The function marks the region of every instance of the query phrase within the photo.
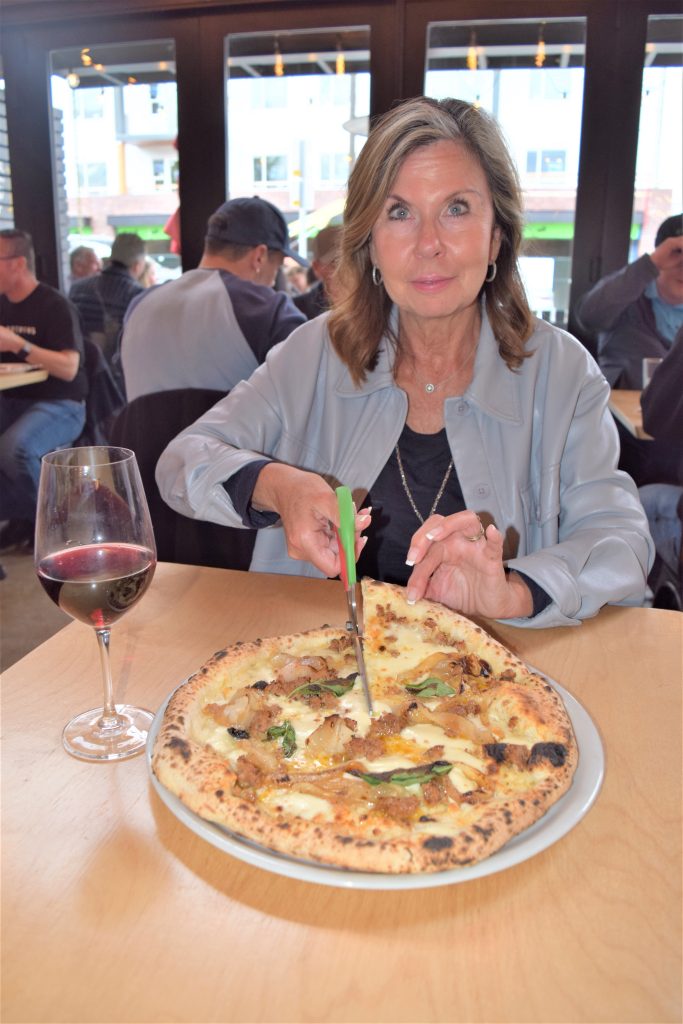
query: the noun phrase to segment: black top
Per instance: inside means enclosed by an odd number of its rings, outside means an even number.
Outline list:
[[[85,398],[88,387],[84,363],[84,351],[77,311],[70,301],[54,288],[40,282],[27,298],[14,304],[4,295],[0,295],[0,323],[35,345],[54,351],[77,350],[80,356],[79,369],[73,381],[65,381],[51,375],[45,381],[23,386],[12,392],[12,397],[30,402],[42,400],[81,400]],[[6,352],[0,355],[0,360],[10,362],[24,362],[24,356]]]
[[[412,571],[405,563],[411,537],[422,524],[411,505],[400,475],[395,449],[369,492],[365,504],[372,506],[372,522],[366,533],[368,540],[358,560],[357,572],[359,577],[366,575],[378,580],[405,585]],[[399,439],[398,446],[407,483],[414,503],[425,521],[434,511],[446,516],[466,508],[455,466],[451,469],[445,489],[435,509],[433,505],[452,459],[445,428],[434,434],[417,434],[406,424]]]

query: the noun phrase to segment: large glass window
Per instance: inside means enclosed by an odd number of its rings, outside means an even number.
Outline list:
[[[0,230],[14,227],[14,216],[8,142],[5,100],[5,84],[2,72],[2,66],[0,61]]]
[[[578,173],[584,78],[585,19],[565,19],[458,22],[436,22],[429,24],[425,93],[437,99],[453,96],[482,106],[495,116],[504,130],[519,171],[524,193],[526,220],[521,270],[532,309],[540,316],[562,325],[566,324],[569,299],[573,229]]]
[[[328,29],[230,35],[225,40],[227,107],[227,196],[231,197],[258,194],[275,204],[288,220],[291,238],[298,238],[300,251],[308,252],[309,241],[324,225],[341,220],[348,174],[367,135],[370,95],[369,53],[371,36],[367,26]]]
[[[81,46],[51,52],[51,95],[53,118],[53,150],[57,184],[58,232],[62,245],[63,276],[68,279],[68,252],[79,244],[89,244],[103,257],[108,255],[116,232],[135,232],[145,239],[150,256],[159,258],[155,266],[155,278],[160,282],[181,272],[179,257],[169,258],[169,252],[179,250],[172,242],[173,215],[178,205],[177,109],[174,44],[170,39],[136,43]]]
[[[654,248],[654,240],[659,224],[669,216],[680,213],[683,206],[683,17],[652,16],[648,21],[648,35],[644,58],[644,63],[630,256],[631,261]]]

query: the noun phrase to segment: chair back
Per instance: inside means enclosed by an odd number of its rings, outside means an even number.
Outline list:
[[[155,468],[159,457],[169,442],[223,397],[226,392],[204,389],[177,389],[140,396],[126,405],[116,418],[110,434],[110,443],[132,449],[136,455],[148,503],[155,535],[159,560],[187,564],[248,570],[254,546],[256,531],[223,526],[209,522],[191,519],[174,511],[162,499],[155,480]]]
[[[86,399],[86,422],[82,433],[75,444],[80,445],[108,445],[111,427],[115,418],[125,405],[125,395],[115,378],[101,350],[94,341],[84,338],[84,364],[88,385],[88,393]]]

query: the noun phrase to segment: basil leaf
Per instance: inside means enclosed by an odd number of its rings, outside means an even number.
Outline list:
[[[446,682],[436,677],[429,677],[421,682],[409,684],[404,687],[412,694],[424,697],[445,696],[456,695],[456,690]]]
[[[282,749],[285,757],[291,757],[296,748],[296,735],[294,729],[289,721],[285,720],[282,724],[269,727],[266,733],[266,738],[270,740],[282,738]]]
[[[365,773],[355,769],[349,769],[349,773],[361,779],[372,786],[377,786],[384,782],[405,786],[427,783],[433,779],[449,773],[453,767],[452,763],[445,761],[436,761],[428,765],[419,765],[413,768],[401,769],[396,769],[384,772],[370,773]]]
[[[304,684],[294,689],[289,695],[290,698],[298,694],[305,696],[311,696],[319,694],[323,692],[330,692],[337,697],[340,697],[352,689],[355,683],[358,673],[354,673],[352,676],[346,679],[335,679],[324,681],[316,681]]]

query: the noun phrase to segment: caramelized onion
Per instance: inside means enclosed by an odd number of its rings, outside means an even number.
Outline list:
[[[306,739],[307,750],[316,757],[325,756],[332,756],[341,754],[345,745],[353,736],[356,724],[352,719],[345,718],[338,714],[327,716],[323,721]]]
[[[412,724],[431,724],[442,728],[448,736],[465,739],[479,745],[494,742],[495,738],[489,730],[479,725],[469,718],[461,714],[435,710],[431,710],[419,701],[416,706],[409,711],[409,719]]]

